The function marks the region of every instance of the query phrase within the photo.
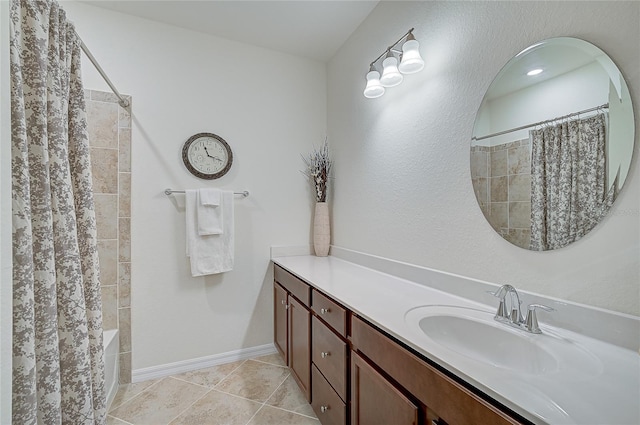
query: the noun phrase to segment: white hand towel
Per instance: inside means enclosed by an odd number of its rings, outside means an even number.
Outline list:
[[[190,259],[191,271],[193,277],[232,271],[234,262],[234,219],[233,210],[234,204],[232,191],[222,191],[219,207],[223,209],[224,219],[222,234],[198,236],[197,229],[197,207],[198,201],[197,190],[185,190],[187,255]]]
[[[198,189],[196,206],[197,222],[198,235],[202,236],[207,235],[223,234],[223,206],[221,205],[221,191],[218,189]]]

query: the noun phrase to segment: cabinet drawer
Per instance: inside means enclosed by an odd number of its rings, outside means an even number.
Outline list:
[[[437,412],[442,420],[449,424],[464,425],[489,424],[495,425],[520,424],[516,419],[509,416],[465,387],[459,384],[446,375],[404,348],[373,327],[353,315],[351,321],[351,328],[353,349],[362,353],[429,408]]]
[[[328,381],[342,399],[346,400],[347,351],[347,344],[342,340],[318,319],[314,316],[312,319],[312,361]]]
[[[299,300],[306,306],[310,307],[311,291],[311,287],[307,284],[287,271],[283,269],[278,265],[274,265],[274,277],[277,282]]]
[[[346,338],[347,320],[347,310],[323,294],[314,289],[312,293],[312,309],[319,317],[330,325],[337,333]]]
[[[324,425],[346,425],[347,412],[346,411],[346,404],[344,403],[324,377],[315,366],[312,366],[312,390],[313,398],[311,403],[314,411],[320,421]]]

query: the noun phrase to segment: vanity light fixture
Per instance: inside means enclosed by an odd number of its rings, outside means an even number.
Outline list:
[[[376,98],[382,96],[385,92],[385,88],[393,87],[398,85],[402,82],[404,78],[403,74],[412,74],[418,72],[424,68],[424,61],[420,55],[419,50],[419,44],[412,33],[413,27],[406,33],[400,39],[390,46],[370,64],[370,69],[366,76],[367,83],[364,92],[364,96],[368,98]],[[382,59],[382,75],[378,72],[380,59]],[[398,59],[400,59],[400,63],[398,65]]]
[[[367,81],[367,84],[364,91],[364,96],[368,98],[376,98],[381,96],[385,93],[385,89],[382,85],[380,81],[380,74],[372,65],[369,72],[366,77]]]

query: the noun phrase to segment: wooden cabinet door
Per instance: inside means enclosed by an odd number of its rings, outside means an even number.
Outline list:
[[[294,377],[298,383],[306,397],[307,401],[311,401],[311,378],[310,333],[311,314],[308,309],[291,296],[289,296],[288,322],[289,334],[289,360],[288,364],[293,373]]]
[[[285,364],[288,364],[288,358],[287,354],[288,350],[287,339],[287,311],[288,307],[287,302],[287,293],[281,286],[274,282],[274,342],[277,349],[283,357]]]
[[[352,360],[351,369],[352,373],[351,414],[351,425],[418,425],[419,408],[356,353],[352,353]]]

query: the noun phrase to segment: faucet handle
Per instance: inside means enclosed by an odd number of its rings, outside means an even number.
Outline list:
[[[538,308],[543,310],[549,312],[555,311],[556,310],[546,305],[538,304],[532,304],[528,306],[528,311],[526,320],[525,324],[526,330],[532,333],[538,334],[542,333],[539,327],[537,319],[536,310]]]

